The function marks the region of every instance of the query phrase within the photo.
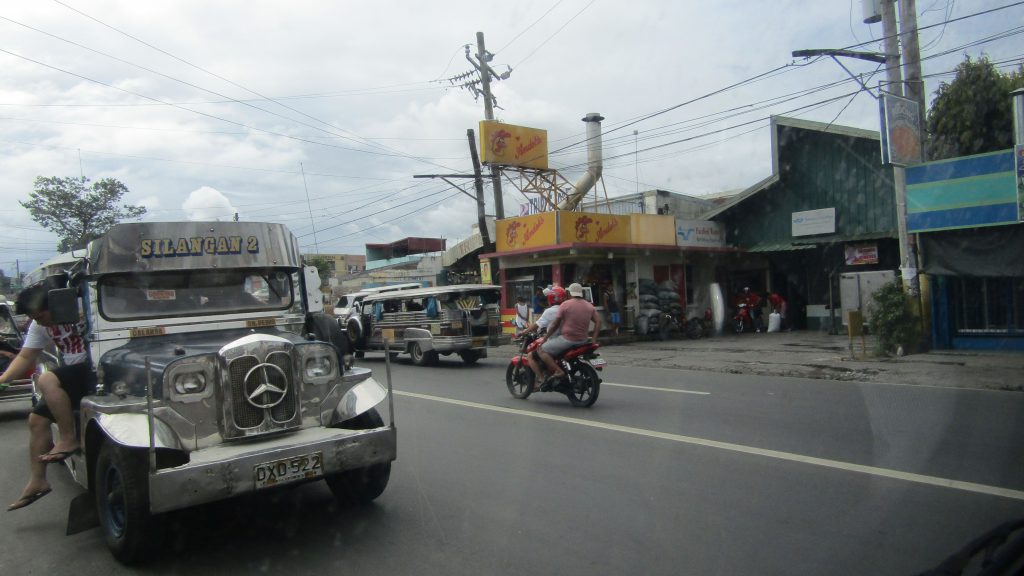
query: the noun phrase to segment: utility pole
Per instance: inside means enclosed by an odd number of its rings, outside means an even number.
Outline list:
[[[493,74],[498,80],[508,75],[496,75],[488,64],[493,58],[493,54],[486,51],[483,32],[476,32],[477,46],[476,63],[468,55],[468,46],[467,50],[467,59],[476,67],[480,74],[482,91],[484,99],[485,113],[485,120],[494,120],[493,107],[494,99],[491,92],[490,83]],[[492,165],[490,168],[496,219],[504,219],[503,201],[499,169]]]
[[[470,129],[467,132],[472,162],[474,169],[474,180],[476,192],[479,228],[482,241],[485,251],[491,250],[491,242],[486,223],[483,181],[478,153],[476,146],[476,140],[474,130]]]
[[[913,250],[907,228],[906,184],[905,167],[893,164],[892,167],[897,225],[900,267],[908,292],[912,294],[917,291],[916,267],[916,257]],[[887,77],[888,81],[887,92],[897,96],[904,96],[901,66],[901,57],[896,15],[896,0],[881,0],[884,43],[886,54]],[[901,9],[907,0],[900,0]]]
[[[918,102],[920,123],[923,132],[925,128],[925,98],[920,61],[920,50],[916,12],[916,0],[899,0],[900,16],[900,42],[903,48],[903,60],[905,68],[904,95],[908,98]]]
[[[884,47],[886,59],[885,64],[888,83],[886,89],[889,93],[899,96],[903,96],[901,64],[899,44],[899,39],[896,33],[897,28],[896,13],[896,0],[881,0],[882,20],[883,25]]]

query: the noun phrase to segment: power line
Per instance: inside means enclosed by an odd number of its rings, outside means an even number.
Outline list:
[[[248,92],[316,122],[335,128],[329,123],[258,92],[177,56],[167,51],[157,47],[133,35],[123,31],[98,19],[59,0],[52,0],[58,4],[120,34],[191,67]],[[372,142],[360,142],[389,152],[393,155],[412,159],[440,167],[448,168],[439,164],[399,152],[382,145]],[[284,117],[269,111],[256,107],[256,109],[297,122],[293,119]],[[207,89],[196,87],[202,90],[227,98],[228,97]],[[358,135],[340,128],[338,129],[348,132],[357,138],[362,139]],[[310,126],[332,134],[337,135],[333,132]],[[303,125],[307,124],[298,122]]]
[[[510,68],[514,69],[531,57],[565,28],[592,5],[597,0],[592,0],[567,21],[532,51],[525,57]]]

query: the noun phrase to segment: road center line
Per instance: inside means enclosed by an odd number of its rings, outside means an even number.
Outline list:
[[[608,386],[628,388],[648,390],[697,395],[710,395],[710,392],[695,391],[658,387],[635,385],[617,383],[603,382],[602,381],[601,386]]]
[[[828,468],[865,474],[880,477],[1024,501],[1024,491],[918,474],[803,455],[687,436],[613,424],[497,406],[410,392],[395,390],[396,395],[454,405],[571,424],[700,446]]]

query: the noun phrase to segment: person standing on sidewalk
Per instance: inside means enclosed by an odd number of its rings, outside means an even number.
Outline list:
[[[525,296],[518,296],[515,308],[516,312],[515,325],[515,337],[518,338],[529,325],[529,314],[530,310]]]
[[[785,331],[788,327],[786,319],[787,303],[784,297],[780,294],[776,292],[772,292],[768,297],[769,304],[773,312],[777,312],[780,316],[780,331]]]
[[[607,284],[602,293],[602,303],[608,315],[611,326],[611,334],[617,336],[619,333],[619,329],[621,322],[621,318],[619,305],[615,296],[614,290],[611,284]]]

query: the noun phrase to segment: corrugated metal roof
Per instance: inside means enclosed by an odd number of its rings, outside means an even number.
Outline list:
[[[824,236],[795,239],[791,242],[800,245],[831,244],[845,242],[852,242],[890,238],[897,239],[897,231],[893,231],[872,232],[849,234],[836,234]]]
[[[756,253],[771,252],[776,252],[811,249],[817,247],[813,244],[798,244],[791,242],[766,242],[764,243],[760,243],[747,249],[748,252]]]

